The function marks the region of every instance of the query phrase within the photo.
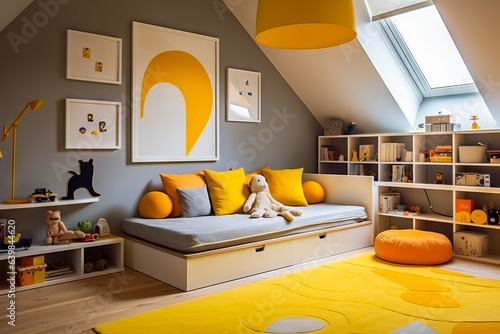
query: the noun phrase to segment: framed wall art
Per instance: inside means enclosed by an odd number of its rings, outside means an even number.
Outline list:
[[[219,130],[218,126],[219,92],[219,38],[210,37],[137,22],[132,22],[132,162],[202,161],[215,161],[219,159]]]
[[[66,99],[66,149],[117,149],[121,148],[120,132],[121,116],[121,102],[74,99]]]
[[[67,79],[89,81],[112,84],[121,84],[122,80],[122,40],[119,38],[105,36],[71,30],[67,30]]]
[[[261,122],[261,104],[260,100],[261,90],[261,73],[229,68],[227,70],[227,90],[226,94],[227,98],[226,105],[226,121],[251,122]]]

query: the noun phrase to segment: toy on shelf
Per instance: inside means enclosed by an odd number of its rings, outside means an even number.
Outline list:
[[[16,250],[25,250],[31,247],[32,242],[32,238],[21,238],[21,233],[16,233],[12,236],[13,235],[3,237],[3,233],[0,233],[0,235],[4,238],[0,239],[2,241],[0,244],[0,252],[6,252],[14,246]],[[1,221],[0,224],[1,226]]]
[[[45,201],[50,201],[54,202],[57,198],[57,194],[53,193],[49,190],[45,188],[36,188],[34,192],[31,194],[27,196],[33,203],[33,201],[39,203]]]
[[[81,238],[85,238],[85,233],[81,231],[75,231],[67,230],[64,223],[61,219],[60,211],[56,210],[56,211],[47,210],[46,215],[46,223],[48,224],[46,233],[47,237],[46,242],[48,244],[57,244],[61,241],[65,241],[73,239]]]
[[[79,221],[77,225],[79,230],[85,233],[92,233],[93,231],[93,227],[92,223],[88,220],[84,220],[86,221]]]
[[[354,134],[354,130],[356,126],[356,122],[351,122],[351,123],[347,125],[346,130],[344,133],[344,135],[350,135]]]
[[[436,174],[436,178],[434,182],[436,184],[444,184],[443,175],[443,173],[441,172],[437,172]]]
[[[88,191],[91,196],[96,197],[101,195],[95,191],[93,185],[93,180],[94,170],[93,159],[91,159],[86,162],[79,160],[80,170],[80,175],[73,171],[67,171],[72,175],[68,181],[67,188],[67,195],[61,198],[63,200],[74,199],[74,194],[77,189],[84,188]]]
[[[108,259],[104,255],[101,249],[94,249],[94,250],[87,252],[89,253],[85,255],[84,267],[84,271],[85,273],[89,273],[96,270],[97,271],[101,271],[107,268],[109,264],[109,263]]]
[[[79,238],[73,240],[75,241],[84,242],[96,241],[98,239],[99,235],[95,233],[85,233],[84,237],[83,238]]]
[[[105,218],[99,218],[99,220],[94,224],[93,228],[95,233],[99,235],[99,237],[104,237],[109,235],[110,233],[110,228]]]
[[[355,161],[359,161],[357,151],[353,149],[352,152],[352,159],[350,160]]]
[[[474,121],[473,122],[471,126],[471,129],[479,129],[481,128],[477,123],[476,121],[479,120],[478,116],[474,115],[470,120]]]
[[[13,243],[11,244],[15,244],[19,242],[21,237],[21,233],[15,233],[15,235],[13,236],[8,236],[3,238],[3,244],[7,245]]]

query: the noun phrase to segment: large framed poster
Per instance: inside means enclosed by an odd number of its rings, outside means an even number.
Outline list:
[[[201,161],[215,161],[219,159],[219,121],[218,117],[219,101],[219,39],[215,38],[137,22],[132,22],[132,162]]]

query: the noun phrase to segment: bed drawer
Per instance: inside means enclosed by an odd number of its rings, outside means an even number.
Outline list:
[[[187,264],[187,275],[188,279],[187,290],[195,289],[200,287],[219,283],[272,270],[289,266],[294,265],[294,259],[293,242],[278,242],[235,250],[216,253],[209,256],[197,257],[189,257]]]
[[[361,248],[373,245],[372,238],[372,226],[371,222],[364,222],[357,225],[352,225],[341,227],[333,231],[307,236],[303,238],[299,238],[294,241],[294,251],[296,264],[305,262]]]

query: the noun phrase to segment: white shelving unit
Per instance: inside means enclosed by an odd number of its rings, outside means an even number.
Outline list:
[[[477,145],[479,142],[490,145],[489,149],[500,149],[500,130],[475,131],[362,134],[356,135],[320,136],[318,140],[318,172],[324,174],[354,174],[360,170],[365,174],[375,175],[376,198],[377,203],[381,193],[394,192],[401,193],[402,204],[414,204],[422,207],[422,215],[408,216],[396,214],[378,213],[375,218],[375,234],[395,226],[399,228],[411,228],[444,233],[452,242],[454,233],[458,231],[478,231],[489,234],[489,255],[482,257],[468,257],[457,255],[453,256],[500,265],[500,225],[482,225],[455,221],[455,201],[462,198],[474,199],[476,210],[493,203],[495,209],[500,209],[500,165],[487,162],[475,163],[462,163],[459,158],[459,146]],[[404,143],[405,149],[412,152],[412,161],[385,162],[381,161],[352,161],[352,150],[359,151],[359,145],[372,144],[377,151],[382,144],[391,142]],[[427,150],[434,149],[436,145],[452,145],[452,162],[420,162],[418,158],[421,149]],[[472,172],[490,174],[491,187],[475,186],[461,186],[455,184],[455,173]],[[392,182],[392,172],[395,165],[406,165],[411,182]],[[344,156],[346,161],[322,160],[321,148],[326,146]],[[437,172],[443,172],[444,184],[434,184]]]
[[[46,263],[51,262],[61,263],[69,267],[74,272],[41,283],[21,287],[16,285],[16,292],[45,286],[57,284],[123,271],[124,269],[124,243],[123,238],[114,235],[110,235],[90,242],[80,242],[76,241],[62,242],[56,245],[37,244],[33,245],[28,249],[16,250],[14,256],[18,266],[22,257],[44,255]],[[0,211],[27,209],[55,206],[84,204],[97,202],[100,198],[94,197],[86,199],[64,200],[51,202],[12,204],[0,204]],[[0,252],[0,295],[8,293],[10,289],[8,285],[10,281],[6,280],[11,277],[11,270],[9,266],[9,253],[5,252]],[[103,271],[94,271],[87,273],[84,272],[85,257],[97,252],[102,254],[108,260],[108,265]]]
[[[73,272],[41,283],[20,287],[16,285],[16,292],[51,285],[73,281],[123,271],[124,267],[123,252],[123,238],[114,235],[110,235],[91,242],[76,242],[61,243],[57,245],[48,245],[44,244],[32,245],[29,249],[16,251],[15,256],[16,260],[25,257],[31,256],[44,255],[46,263],[52,261],[61,262],[70,267]],[[107,267],[101,271],[93,271],[88,273],[84,273],[84,266],[85,256],[90,254],[95,251],[102,252],[106,257],[109,263]],[[9,292],[9,288],[7,279],[11,277],[10,273],[8,253],[0,253],[0,296]]]

